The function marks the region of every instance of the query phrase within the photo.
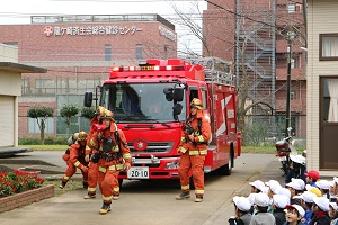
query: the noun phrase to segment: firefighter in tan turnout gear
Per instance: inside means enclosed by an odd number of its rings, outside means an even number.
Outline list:
[[[78,132],[80,133],[76,133],[72,136],[74,140],[77,140],[70,146],[69,151],[69,155],[68,157],[66,152],[64,156],[63,157],[65,161],[67,159],[66,164],[67,162],[67,167],[65,171],[64,177],[62,178],[60,188],[64,188],[66,184],[70,179],[77,169],[80,169],[83,177],[83,187],[86,188],[88,187],[88,164],[85,160],[85,153],[87,134],[86,132]]]
[[[204,167],[205,157],[207,153],[207,146],[208,142],[211,137],[211,131],[210,122],[205,116],[203,112],[203,106],[201,100],[194,98],[191,103],[190,108],[190,114],[186,122],[186,125],[184,131],[182,131],[181,140],[178,150],[180,154],[179,169],[178,169],[180,178],[181,190],[180,194],[175,198],[178,200],[185,199],[190,197],[189,182],[189,172],[191,169],[195,188],[195,201],[199,202],[203,201],[204,191]]]
[[[129,170],[131,167],[131,156],[129,148],[127,146],[125,137],[122,131],[118,129],[113,118],[113,113],[107,109],[103,107],[99,107],[99,123],[101,123],[97,125],[98,136],[97,134],[98,146],[98,151],[95,156],[98,160],[98,181],[100,190],[103,200],[103,205],[98,212],[102,215],[107,214],[110,209],[111,202],[114,196],[114,191],[118,185],[117,175],[120,171],[125,170]]]

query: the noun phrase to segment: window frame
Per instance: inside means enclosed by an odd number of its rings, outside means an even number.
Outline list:
[[[287,10],[288,14],[295,13],[296,11],[296,3],[294,2],[288,2],[287,6]]]
[[[337,37],[338,39],[338,33],[332,33],[328,34],[320,34],[319,37],[319,61],[338,61],[338,56],[322,56],[323,51],[322,47],[323,41],[323,37]]]
[[[104,61],[109,62],[111,62],[113,59],[113,51],[112,44],[105,44],[104,49]]]
[[[143,44],[136,44],[135,49],[135,59],[138,61],[144,60],[144,48]],[[139,52],[137,51],[142,50]]]

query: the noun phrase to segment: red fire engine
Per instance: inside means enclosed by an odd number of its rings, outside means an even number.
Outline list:
[[[123,130],[132,153],[133,161],[132,169],[119,175],[119,179],[178,179],[178,163],[179,155],[176,150],[179,143],[181,130],[185,128],[185,120],[189,112],[190,101],[194,98],[198,98],[202,100],[205,107],[205,112],[210,118],[213,136],[209,146],[204,169],[206,173],[216,170],[224,174],[230,174],[234,165],[234,161],[241,153],[241,137],[237,127],[237,94],[235,88],[224,80],[222,74],[210,74],[206,77],[203,66],[198,64],[191,64],[182,60],[175,59],[171,60],[147,60],[145,64],[138,66],[124,66],[114,67],[110,72],[109,78],[100,89],[100,98],[99,105],[107,108],[113,112],[119,128]]]

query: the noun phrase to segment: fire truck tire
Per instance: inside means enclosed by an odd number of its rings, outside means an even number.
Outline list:
[[[123,179],[118,179],[119,189],[122,190],[122,189],[123,185],[122,187],[123,183]]]
[[[230,156],[229,163],[224,165],[219,168],[219,174],[224,175],[231,175],[232,169],[234,166],[234,156],[233,149],[231,146]]]
[[[230,164],[231,163],[224,165],[223,171],[224,175],[231,175],[232,169],[232,168]]]

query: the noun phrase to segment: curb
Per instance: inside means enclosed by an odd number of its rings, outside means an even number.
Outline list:
[[[54,196],[54,185],[46,185],[48,186],[37,188],[38,189],[29,190],[24,192],[18,193],[14,195],[2,198],[0,198],[0,213],[6,211],[10,210],[29,205],[35,202],[45,199],[50,198]]]

